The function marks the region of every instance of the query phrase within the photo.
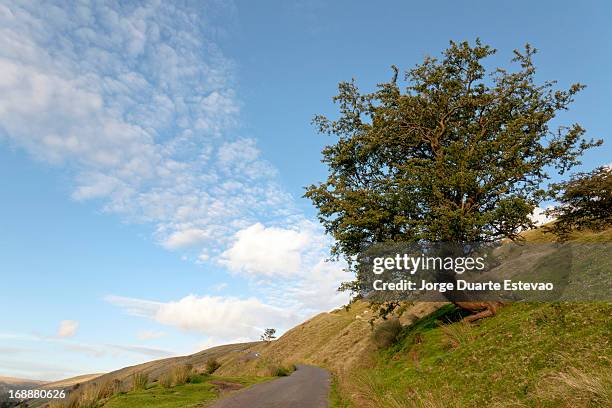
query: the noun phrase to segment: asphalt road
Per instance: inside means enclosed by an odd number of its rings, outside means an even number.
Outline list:
[[[303,365],[298,365],[297,370],[287,377],[283,377],[267,382],[255,385],[224,398],[209,407],[211,408],[327,408],[330,382],[329,372],[321,368]]]

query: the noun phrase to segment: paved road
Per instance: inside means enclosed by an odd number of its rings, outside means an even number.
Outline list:
[[[255,385],[224,398],[214,404],[209,408],[327,408],[330,379],[329,373],[324,369],[312,366],[298,365],[296,371],[291,375],[260,384]]]

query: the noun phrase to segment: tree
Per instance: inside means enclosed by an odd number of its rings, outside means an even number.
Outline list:
[[[577,124],[551,130],[550,122],[559,112],[566,110],[583,86],[575,83],[566,90],[557,90],[553,81],[536,84],[533,57],[537,50],[528,45],[521,51],[515,50],[513,60],[519,68],[512,72],[502,68],[492,69],[489,74],[482,61],[497,51],[477,40],[475,44],[452,42],[440,59],[429,57],[405,74],[406,88],[402,89],[398,83],[399,68],[393,66],[394,75],[391,81],[382,84],[372,93],[361,93],[354,81],[339,83],[339,94],[333,99],[339,106],[340,116],[335,121],[319,115],[313,120],[319,131],[335,137],[335,142],[322,150],[323,162],[329,167],[327,181],[307,187],[305,196],[311,199],[327,232],[335,238],[331,257],[345,257],[357,280],[343,284],[342,289],[358,292],[360,288],[360,272],[353,261],[364,244],[387,242],[493,242],[504,238],[517,239],[520,231],[533,225],[529,217],[533,209],[545,195],[542,185],[551,170],[563,173],[576,164],[585,149],[598,145],[602,141],[584,140],[585,130]]]
[[[267,341],[267,342],[271,341],[276,338],[275,333],[276,333],[276,329],[271,328],[267,328],[261,336],[262,337],[260,337],[262,341]]]
[[[557,218],[549,229],[563,240],[574,229],[580,230],[585,228],[595,230],[600,230],[612,225],[612,167],[600,167],[589,173],[579,173],[575,175],[568,181],[553,185],[554,194],[560,204],[546,213]]]

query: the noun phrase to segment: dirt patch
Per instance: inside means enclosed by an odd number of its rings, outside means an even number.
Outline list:
[[[214,380],[209,382],[215,387],[216,393],[217,391],[220,395],[221,394],[228,392],[235,391],[244,388],[243,384],[231,382],[218,380]]]

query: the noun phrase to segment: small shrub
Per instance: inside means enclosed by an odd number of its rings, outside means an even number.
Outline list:
[[[395,343],[399,334],[401,333],[402,329],[402,325],[397,318],[385,320],[377,326],[375,326],[372,335],[372,339],[377,347],[381,349],[389,347]]]
[[[117,379],[111,380],[107,380],[103,383],[102,383],[98,389],[98,393],[97,397],[99,400],[109,398],[120,391],[121,387],[121,381]]]
[[[288,376],[290,374],[289,370],[283,367],[277,367],[274,372],[274,376],[280,377],[284,376]]]
[[[182,385],[187,383],[192,373],[192,365],[179,365],[181,366],[176,366],[172,368],[171,372],[172,382],[173,386]]]
[[[206,367],[205,372],[208,374],[212,374],[218,369],[222,366],[221,365],[216,359],[212,358],[206,361]]]
[[[80,390],[78,391],[74,391],[69,393],[68,397],[64,404],[64,408],[79,408]]]
[[[185,365],[180,365],[174,366],[167,372],[163,374],[159,377],[158,382],[162,387],[166,388],[170,388],[176,386],[185,384],[191,381],[193,374],[193,366],[189,364]]]
[[[99,406],[99,401],[101,398],[102,388],[99,384],[95,383],[88,384],[82,387],[81,391],[78,393],[73,393],[69,399],[68,404],[68,408],[95,408]]]
[[[272,366],[271,368],[271,372],[273,376],[281,377],[285,376],[289,376],[292,372],[296,370],[296,366],[292,364],[288,367],[282,366]]]
[[[169,388],[172,387],[172,377],[170,373],[165,373],[160,376],[158,381],[161,386],[165,388]]]
[[[146,390],[149,378],[148,379],[148,374],[140,372],[141,373],[134,373],[132,376],[132,389],[133,391],[142,390]]]
[[[188,382],[191,384],[199,384],[203,382],[204,381],[204,377],[203,375],[193,374],[195,375],[191,375]]]

